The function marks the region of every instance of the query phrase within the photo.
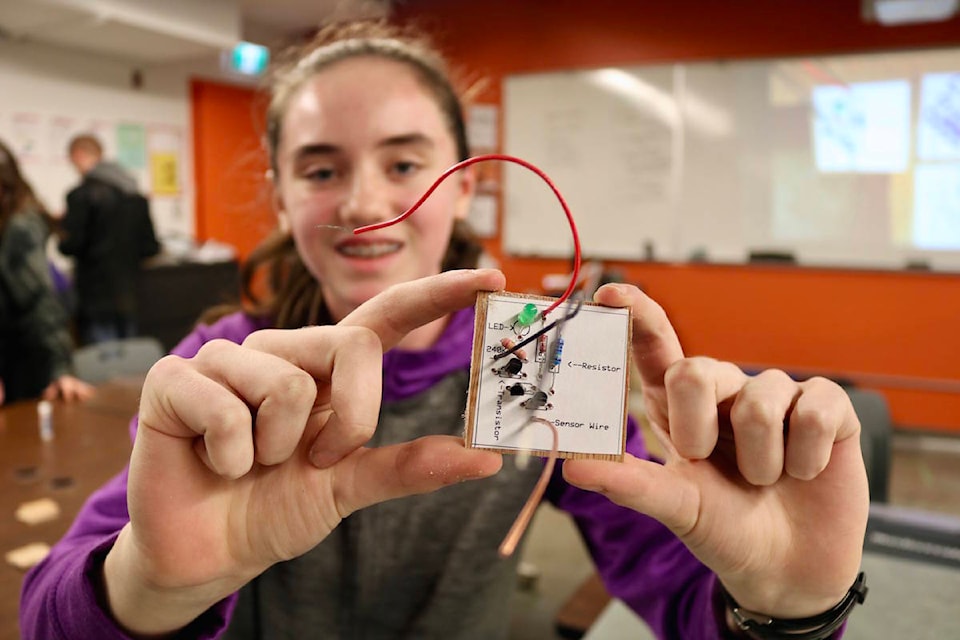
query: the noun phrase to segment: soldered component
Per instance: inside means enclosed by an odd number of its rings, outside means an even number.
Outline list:
[[[503,392],[507,395],[513,397],[531,396],[537,391],[537,387],[527,382],[517,382],[504,387]]]
[[[553,406],[548,404],[548,394],[543,391],[539,390],[534,393],[532,397],[523,402],[522,405],[525,409],[532,410],[549,409]]]
[[[551,362],[550,369],[551,372],[555,373],[559,372],[560,366],[562,359],[562,354],[564,343],[564,339],[560,336],[556,341]]]
[[[525,377],[525,374],[522,373],[523,361],[513,356],[508,362],[501,367],[492,369],[494,373],[502,377]]]
[[[535,357],[537,362],[544,362],[546,358],[547,350],[547,334],[541,334],[537,339],[536,355]]]
[[[505,337],[501,339],[500,343],[506,350],[510,350],[516,348],[517,343],[509,337]],[[521,359],[523,362],[527,362],[527,357],[525,351],[522,349],[517,349],[514,351],[514,355]]]
[[[517,322],[520,326],[529,327],[536,319],[539,312],[537,306],[532,303],[526,303],[517,316]]]

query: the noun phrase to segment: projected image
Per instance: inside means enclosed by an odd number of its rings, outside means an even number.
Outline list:
[[[910,84],[905,80],[815,86],[812,91],[814,148],[817,169],[826,172],[898,173],[907,170],[910,147]]]
[[[920,116],[918,126],[918,155],[921,160],[960,160],[960,72],[957,73],[933,73],[924,75],[921,84]]]
[[[913,242],[918,248],[937,250],[960,250],[960,163],[926,165],[916,166],[915,173],[913,231]]]

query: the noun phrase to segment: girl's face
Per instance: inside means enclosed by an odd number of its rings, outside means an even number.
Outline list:
[[[455,218],[465,218],[474,185],[473,173],[466,170],[450,176],[410,218],[394,226],[356,236],[347,231],[317,226],[334,225],[350,229],[394,218],[413,205],[445,168],[458,161],[455,142],[438,103],[406,64],[376,57],[360,57],[336,62],[313,76],[291,97],[284,116],[277,153],[276,196],[281,225],[289,228],[305,265],[320,282],[325,301],[335,321],[341,319],[357,306],[394,284],[439,273]]]

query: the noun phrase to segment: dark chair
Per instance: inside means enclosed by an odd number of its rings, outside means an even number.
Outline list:
[[[888,405],[884,396],[876,391],[852,387],[845,388],[861,423],[861,446],[866,467],[872,502],[888,502],[891,457],[891,443],[893,427]]]
[[[774,250],[750,250],[747,260],[751,263],[759,263],[779,265],[797,265],[797,260],[796,255],[792,252],[788,251]]]
[[[154,337],[135,337],[104,342],[81,347],[74,352],[73,363],[77,377],[91,384],[97,384],[116,377],[142,375],[146,373],[155,362],[165,355],[162,344]]]

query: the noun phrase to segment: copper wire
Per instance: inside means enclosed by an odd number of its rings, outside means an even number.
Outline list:
[[[552,421],[533,416],[529,420],[547,425],[552,430],[552,447],[537,483],[504,539],[499,548],[499,554],[501,558],[506,558],[513,554],[529,524],[541,500],[551,476],[558,456],[558,445],[559,433]]]

